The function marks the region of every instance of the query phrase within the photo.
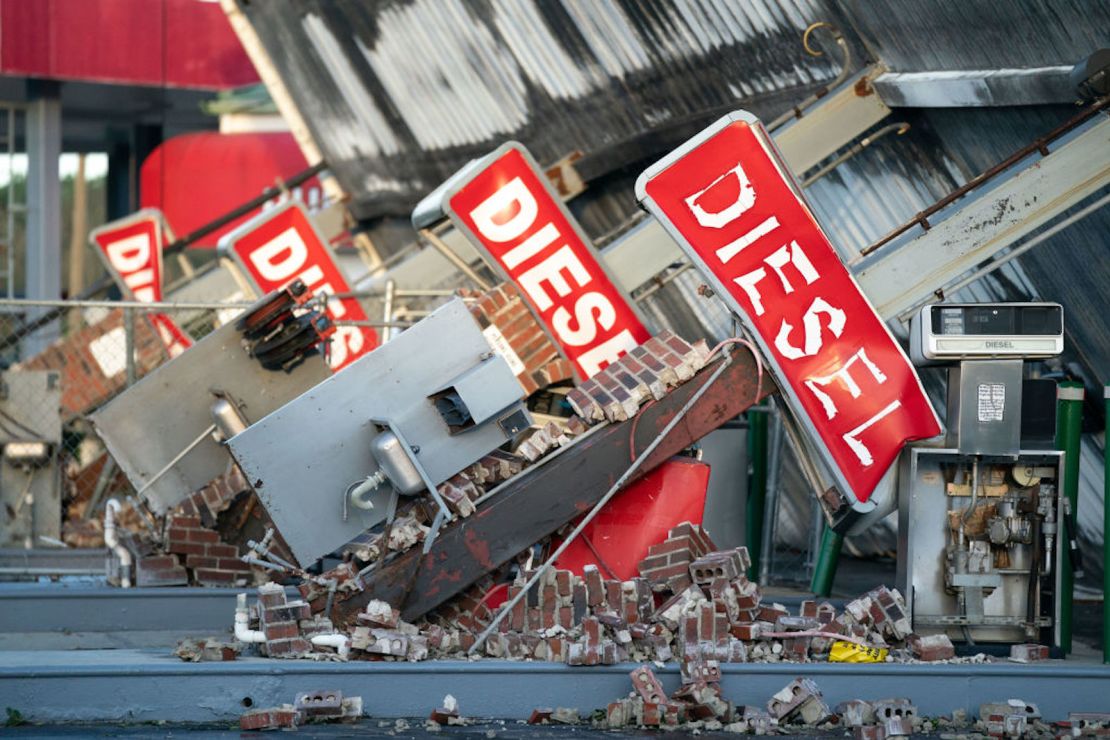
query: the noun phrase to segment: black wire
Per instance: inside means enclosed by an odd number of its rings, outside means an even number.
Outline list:
[[[31,435],[32,438],[36,440],[43,440],[44,436],[40,434],[13,417],[1,408],[0,409],[0,416],[13,424],[26,434]],[[10,430],[4,429],[10,434]],[[18,435],[11,435],[13,437]]]

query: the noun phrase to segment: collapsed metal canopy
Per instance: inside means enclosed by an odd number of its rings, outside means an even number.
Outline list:
[[[576,165],[588,180],[652,157],[683,141],[715,114],[742,105],[762,115],[775,115],[803,97],[809,88],[835,75],[835,61],[806,57],[800,41],[805,27],[830,15],[822,0],[708,0],[670,4],[643,2],[577,2],[426,0],[365,2],[304,0],[294,3],[240,3],[306,120],[328,163],[352,197],[350,205],[355,217],[407,216],[417,201],[474,156],[483,155],[507,139],[520,140],[545,165],[579,149],[585,155]],[[630,193],[615,215],[617,223],[635,209]]]

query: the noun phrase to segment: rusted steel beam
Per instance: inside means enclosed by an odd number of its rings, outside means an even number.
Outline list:
[[[412,548],[365,577],[366,589],[333,606],[332,619],[341,625],[353,623],[355,614],[371,599],[381,599],[400,606],[403,618],[411,621],[441,605],[536,542],[549,535],[592,507],[630,466],[636,454],[644,449],[717,369],[720,361],[711,363],[697,375],[659,401],[648,405],[633,420],[609,425],[594,431],[546,462],[520,474],[470,516],[443,529],[428,553],[422,556],[420,548]],[[733,361],[645,462],[637,474],[638,478],[756,403],[757,367],[747,350],[738,348]],[[773,381],[764,376],[761,398],[775,391]]]

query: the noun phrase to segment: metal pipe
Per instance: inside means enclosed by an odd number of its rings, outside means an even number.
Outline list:
[[[1057,386],[1057,410],[1056,449],[1064,451],[1064,474],[1062,484],[1062,492],[1070,505],[1070,513],[1066,514],[1071,523],[1076,522],[1082,417],[1084,390],[1082,383],[1064,381]],[[1070,653],[1072,649],[1074,582],[1074,562],[1059,563],[1061,588],[1060,599],[1060,647],[1066,653]],[[1069,541],[1075,537],[1075,527],[1068,533]]]
[[[392,279],[388,279],[385,286],[385,293],[383,301],[383,322],[388,324],[393,321],[394,304],[396,288],[396,282]],[[388,325],[383,333],[383,342],[389,341],[393,335],[393,327]]]
[[[256,197],[238,206],[167,245],[163,248],[163,257],[168,257],[183,251],[192,243],[216,231],[239,218],[262,206],[270,200],[281,195],[306,182],[327,168],[326,162],[321,161],[292,176],[264,190]]]
[[[135,322],[134,309],[127,307],[124,312],[125,346],[126,359],[125,360],[125,381],[126,387],[132,386],[136,380],[135,349]]]
[[[421,229],[418,233],[432,245],[437,251],[476,285],[483,292],[490,290],[491,286],[477,274],[469,264],[455,253],[451,248],[430,229]]]
[[[841,31],[835,26],[827,22],[822,21],[811,24],[805,29],[802,40],[804,49],[810,56],[820,57],[825,53],[811,46],[809,40],[812,33],[819,28],[825,28],[829,30],[842,53],[841,69],[831,83],[821,87],[795,107],[779,116],[766,126],[767,132],[772,132],[790,121],[804,116],[805,111],[846,80],[848,76],[851,63],[851,50]]]
[[[749,550],[751,563],[748,573],[750,579],[757,580],[760,569],[765,500],[767,488],[768,438],[768,415],[765,410],[749,410],[747,414],[749,427],[747,437],[749,458],[751,462],[746,503],[746,542]]]
[[[976,507],[978,502],[979,492],[979,457],[977,454],[973,459],[971,489],[971,498],[961,517],[961,522],[966,523]]]
[[[731,363],[731,354],[726,354],[726,358],[713,373],[691,397],[652,441],[584,517],[533,575],[514,597],[507,601],[486,629],[480,634],[472,647],[468,650],[468,654],[474,654],[491,634],[497,629],[501,622],[535,585],[543,575],[584,530],[609,501],[616,495],[670,433]],[[753,403],[759,396],[758,391]]]
[[[1105,425],[1104,436],[1104,511],[1103,544],[1103,630],[1102,639],[1104,664],[1110,664],[1110,386],[1105,386],[1104,391]]]
[[[1048,154],[1047,145],[1093,117],[1110,103],[1110,98],[1105,98],[1088,107],[1068,121],[1049,132],[978,175],[959,187],[861,251],[860,256],[866,256],[909,230],[916,224],[927,230],[931,227],[928,218],[962,197],[975,188],[990,180],[1031,154],[1039,152],[1043,157]]]
[[[811,583],[811,589],[815,596],[828,597],[831,593],[843,541],[843,536],[835,531],[826,523],[824,527],[821,539],[820,548]]]
[[[896,131],[899,136],[904,135],[910,128],[910,124],[903,122],[896,122],[883,127],[872,134],[864,137],[850,147],[828,164],[820,168],[812,175],[801,182],[802,188],[807,188],[844,162],[852,158],[880,139]]]
[[[201,443],[204,439],[217,430],[216,424],[211,424],[204,431],[172,459],[161,469],[156,474],[150,478],[136,491],[135,495],[137,496],[143,493],[162,477],[174,466],[190,452]]]
[[[120,582],[122,588],[131,588],[130,570],[132,563],[132,557],[130,552],[121,542],[118,536],[115,518],[121,508],[119,501],[112,497],[106,503],[104,523],[104,539],[106,546],[116,554],[120,562]]]

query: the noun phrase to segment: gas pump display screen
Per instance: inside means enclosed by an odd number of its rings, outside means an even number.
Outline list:
[[[982,305],[974,306],[933,307],[932,315],[932,334],[949,336],[953,335],[976,336],[988,335],[1005,336],[1055,335],[1062,333],[1062,308],[1057,305],[1015,306]]]
[[[926,365],[938,362],[970,359],[1011,358],[1043,358],[1058,355],[1063,351],[1063,308],[1057,303],[984,303],[980,304],[936,304],[923,307],[911,325],[911,356],[915,363]]]

